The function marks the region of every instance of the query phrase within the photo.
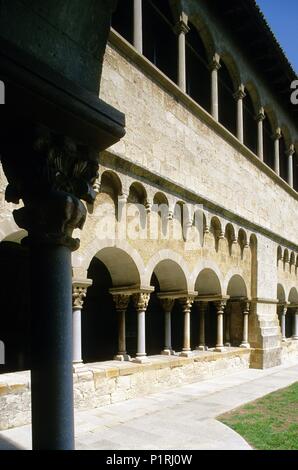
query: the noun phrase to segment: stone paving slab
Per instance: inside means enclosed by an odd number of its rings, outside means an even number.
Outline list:
[[[219,449],[239,450],[251,448],[243,438],[215,418],[220,414],[298,381],[298,362],[294,365],[290,364],[263,370],[252,369],[233,372],[228,376],[214,377],[207,380],[147,396],[86,411],[76,411],[75,417],[76,429],[76,449],[132,450],[149,449],[155,450],[162,449],[166,450],[175,449],[179,450],[206,449],[212,450]],[[24,426],[0,432],[0,450],[12,448],[31,448],[31,434],[30,426]]]

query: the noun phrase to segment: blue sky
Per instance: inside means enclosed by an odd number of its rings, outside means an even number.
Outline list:
[[[298,71],[298,0],[256,0],[273,32],[286,54],[289,60],[296,72]]]

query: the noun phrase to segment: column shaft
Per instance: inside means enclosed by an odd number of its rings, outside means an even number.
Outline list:
[[[280,157],[280,150],[279,139],[281,138],[281,134],[279,129],[277,129],[277,130],[274,137],[274,170],[278,176],[279,174],[280,176],[280,163],[279,161]]]
[[[224,350],[223,337],[223,316],[224,310],[226,303],[227,302],[223,300],[216,303],[217,309],[217,341],[215,351],[220,351]]]
[[[171,311],[166,311],[168,312],[165,312],[165,350],[172,351],[171,334]]]
[[[287,180],[289,185],[293,188],[293,156],[295,152],[295,148],[293,144],[292,144],[287,152],[288,160],[288,178]]]
[[[286,341],[286,317],[287,309],[286,307],[282,307],[281,314],[281,327],[282,341]]]
[[[146,356],[146,348],[145,327],[145,311],[143,310],[139,310],[137,314],[138,326],[137,350],[137,351],[136,355],[139,357]]]
[[[72,363],[73,355],[72,346],[72,289],[71,252],[68,247],[59,245],[40,245],[33,243],[30,247],[31,261],[30,265],[32,290],[31,294],[32,324],[32,366],[31,370],[32,418],[32,431],[33,449],[38,450],[70,450],[74,448],[73,386]]]
[[[181,30],[178,36],[178,85],[184,93],[186,90],[186,68],[185,47],[185,33]]]
[[[244,139],[243,117],[243,100],[246,95],[245,93],[245,89],[243,85],[240,85],[238,90],[237,91],[234,95],[234,97],[237,101],[237,137],[240,142],[243,143]]]
[[[134,5],[133,26],[133,44],[134,46],[141,55],[143,51],[143,47],[142,26],[142,0],[134,0]]]
[[[211,69],[211,113],[214,119],[217,121],[219,120],[218,98],[218,69],[219,68],[215,67]]]
[[[241,347],[245,348],[249,348],[250,346],[248,340],[248,326],[249,314],[250,304],[247,302],[243,302],[243,304],[241,305],[243,317],[243,337],[242,342],[240,346]]]
[[[81,330],[81,309],[74,309],[73,312],[73,362],[76,363],[81,363],[82,361],[82,351]]]
[[[121,355],[125,356],[127,354],[126,349],[126,311],[124,310],[118,310],[118,353],[119,357]]]
[[[261,108],[257,116],[256,117],[258,129],[257,142],[257,154],[260,160],[263,161],[264,157],[264,145],[263,122],[265,118],[265,113],[263,108]]]
[[[298,340],[298,310],[296,310],[294,314],[294,319],[293,330],[293,334],[292,339],[297,340]]]

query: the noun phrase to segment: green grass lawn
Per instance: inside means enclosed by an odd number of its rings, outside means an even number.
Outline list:
[[[269,394],[257,400],[218,417],[218,420],[229,426],[243,437],[253,448],[261,450],[298,450],[298,381],[292,385],[284,389]]]

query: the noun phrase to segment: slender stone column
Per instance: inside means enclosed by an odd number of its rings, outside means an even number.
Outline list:
[[[186,61],[185,40],[185,36],[189,30],[187,23],[188,19],[187,15],[183,12],[182,12],[179,20],[175,27],[175,31],[178,36],[178,85],[184,93],[186,90]]]
[[[205,340],[205,318],[207,311],[208,306],[208,302],[197,301],[196,303],[199,307],[199,345],[195,348],[198,350],[204,350],[202,351],[209,349],[206,347]]]
[[[279,128],[278,127],[273,137],[274,139],[274,170],[278,176],[279,174],[280,176],[280,165],[279,161],[280,155],[280,150],[279,141],[281,137],[281,129]]]
[[[133,44],[134,46],[141,55],[143,51],[142,19],[142,0],[134,0],[134,4],[133,25]]]
[[[188,356],[191,354],[190,337],[190,315],[191,309],[193,302],[193,298],[189,297],[184,298],[180,299],[182,306],[184,317],[184,331],[183,342],[183,346],[181,354],[183,356]]]
[[[256,117],[258,129],[257,140],[257,154],[260,160],[263,161],[264,157],[264,150],[263,131],[263,122],[265,118],[265,112],[263,107],[261,107],[259,112]]]
[[[231,322],[231,303],[228,303],[225,310],[225,345],[226,347],[230,347],[231,345],[230,330]]]
[[[129,361],[131,357],[127,354],[126,347],[126,311],[129,303],[130,295],[122,294],[114,294],[113,297],[118,318],[118,353],[113,359],[123,361]]]
[[[220,57],[216,52],[215,54],[212,61],[210,66],[211,72],[211,114],[216,121],[218,121],[219,117],[218,100],[218,71],[221,67],[220,62]]]
[[[287,152],[288,160],[288,175],[287,180],[289,185],[293,188],[293,156],[295,152],[295,149],[294,144],[291,144],[290,147]]]
[[[215,348],[216,349],[214,350],[219,352],[225,350],[223,342],[223,317],[224,311],[226,304],[226,300],[221,300],[215,303],[217,310],[217,343]]]
[[[86,296],[87,291],[87,287],[93,283],[90,279],[89,283],[86,279],[86,283],[81,281],[73,280],[72,300],[73,302],[72,306],[73,308],[73,363],[76,364],[82,363],[82,347],[81,324],[81,311],[83,307],[84,300]]]
[[[250,309],[250,303],[246,301],[245,301],[241,303],[241,307],[243,316],[243,337],[240,347],[244,348],[248,348],[251,346],[250,345],[248,341],[248,320]]]
[[[294,313],[293,331],[292,339],[297,340],[298,340],[298,309],[296,309]]]
[[[244,142],[244,137],[243,116],[243,99],[246,97],[245,88],[243,84],[241,84],[238,89],[234,95],[235,100],[236,98],[237,104],[237,136],[238,140],[242,143]]]
[[[165,355],[169,355],[173,354],[172,344],[171,333],[171,313],[175,300],[176,299],[170,298],[165,298],[160,300],[165,314],[165,339],[164,348],[162,352],[161,353]]]
[[[138,325],[137,351],[136,356],[137,356],[134,362],[147,362],[148,360],[146,357],[146,342],[145,319],[145,315],[146,311],[150,298],[150,293],[146,292],[141,292],[133,295],[133,300],[135,307],[137,311]]]
[[[282,304],[280,312],[281,328],[282,341],[285,342],[286,342],[286,322],[287,306]]]

